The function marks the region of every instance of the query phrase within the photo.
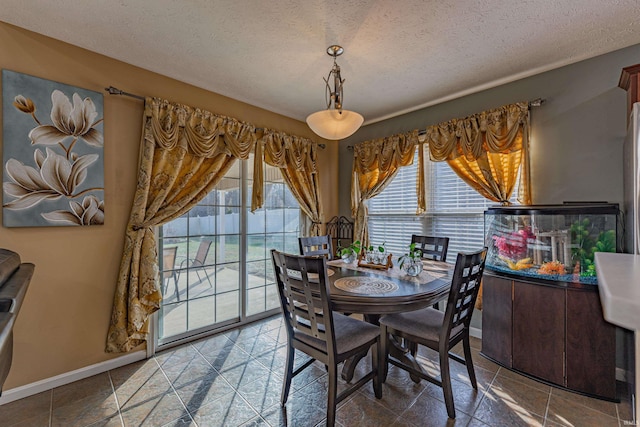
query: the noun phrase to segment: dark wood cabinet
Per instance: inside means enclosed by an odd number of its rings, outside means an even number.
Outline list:
[[[567,292],[566,315],[567,329],[566,346],[567,368],[566,377],[567,387],[595,395],[608,396],[615,396],[615,326],[605,321],[602,315],[602,308],[598,292],[572,290]],[[592,313],[601,314],[596,316]]]
[[[513,368],[556,384],[563,384],[564,377],[565,315],[564,311],[565,297],[565,289],[535,285],[514,281],[513,286]]]
[[[491,311],[483,309],[482,314],[482,331],[483,335],[482,346],[482,351],[501,364],[510,368],[512,364],[512,284],[510,280],[488,275],[484,275],[483,282],[483,307],[491,307]]]
[[[610,400],[616,400],[615,371],[615,327],[603,319],[598,291],[596,286],[577,288],[516,280],[486,271],[483,280],[482,339],[482,354],[505,367],[558,386],[585,394]]]

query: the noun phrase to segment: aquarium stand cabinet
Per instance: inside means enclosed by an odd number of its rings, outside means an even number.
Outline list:
[[[593,262],[594,248],[615,251],[618,246],[617,217],[617,205],[496,208],[485,212],[485,244],[489,247],[483,281],[482,334],[482,355],[504,367],[549,384],[590,396],[616,401],[616,327],[604,320]]]

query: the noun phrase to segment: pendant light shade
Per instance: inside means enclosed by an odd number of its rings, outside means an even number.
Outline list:
[[[360,128],[364,120],[363,116],[356,112],[345,110],[328,109],[313,113],[306,118],[306,122],[313,132],[325,139],[332,140],[338,140],[346,138],[350,136]]]
[[[340,72],[340,68],[336,62],[336,57],[340,55],[344,52],[343,48],[337,45],[332,45],[327,49],[327,53],[334,58],[334,62],[333,67],[325,81],[326,87],[327,109],[310,114],[306,119],[308,125],[314,133],[325,139],[332,140],[339,140],[350,136],[358,130],[364,121],[363,116],[356,112],[342,109],[343,95],[343,85],[344,81],[341,77]],[[329,85],[333,76],[333,88]]]

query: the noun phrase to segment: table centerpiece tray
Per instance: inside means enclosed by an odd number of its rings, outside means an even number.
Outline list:
[[[363,255],[360,256],[358,260],[358,265],[359,267],[368,268],[379,270],[387,270],[393,267],[392,259],[392,255],[393,254],[389,253],[385,264],[371,264],[366,262]]]

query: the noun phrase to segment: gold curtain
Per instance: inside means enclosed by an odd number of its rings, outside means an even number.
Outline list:
[[[183,215],[207,195],[227,172],[236,159],[247,159],[256,142],[255,130],[253,126],[234,119],[154,98],[146,98],[138,182],[128,225],[126,230],[124,251],[117,282],[106,348],[106,352],[126,352],[144,342],[148,335],[148,317],[158,309],[162,298],[160,287],[154,227],[170,221]],[[256,156],[256,164],[263,161]]]
[[[412,164],[416,146],[418,142],[418,130],[411,132],[359,143],[354,146],[354,158],[352,176],[351,203],[352,216],[354,217],[354,240],[358,240],[364,245],[368,245],[367,210],[366,201],[382,192],[395,176],[400,167]]]
[[[522,164],[518,200],[521,204],[531,204],[529,157],[529,110],[528,103],[515,103],[496,109],[485,111],[463,119],[456,119],[427,128],[424,143],[428,144],[431,161],[446,161],[459,177],[486,198],[507,205],[517,181],[518,170]]]
[[[531,194],[529,148],[529,104],[524,102],[504,106],[500,108],[486,111],[461,119],[457,119],[429,127],[426,132],[424,143],[428,144],[431,161],[446,161],[458,176],[487,199],[507,205],[514,189],[520,167],[520,181],[518,201],[523,204],[528,205],[532,203]],[[477,309],[482,309],[482,285],[475,305]],[[420,155],[420,162],[424,161]]]
[[[260,151],[263,150],[265,163],[279,168],[285,182],[300,205],[302,211],[311,219],[311,229],[302,231],[304,235],[309,234],[315,236],[319,235],[321,225],[323,217],[320,201],[317,167],[317,153],[318,147],[316,143],[310,140],[267,130],[256,146],[256,157],[262,157]],[[262,183],[256,183],[257,188],[262,188]]]

